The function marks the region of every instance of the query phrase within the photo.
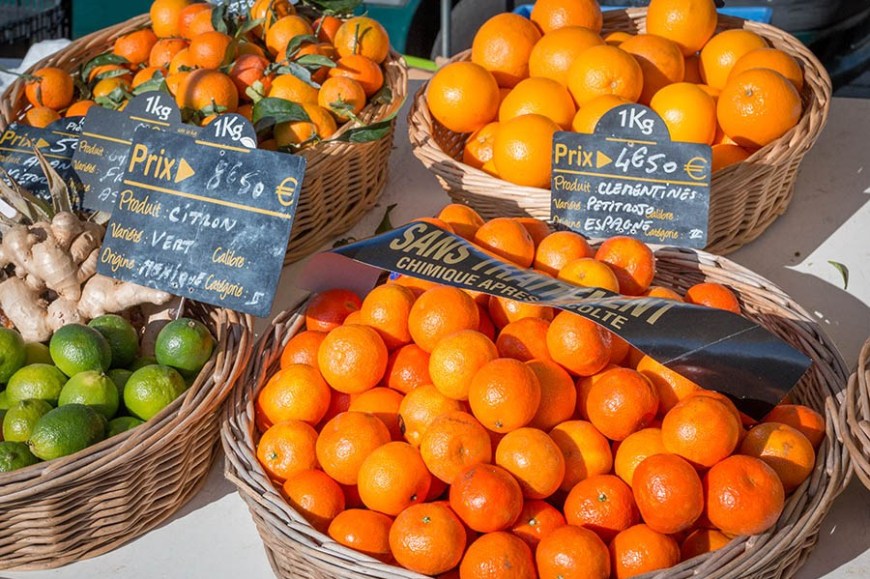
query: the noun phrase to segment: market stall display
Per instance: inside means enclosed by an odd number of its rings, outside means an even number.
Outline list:
[[[848,384],[840,418],[840,427],[845,445],[851,456],[855,473],[864,485],[870,488],[870,462],[868,458],[870,454],[870,431],[868,431],[868,417],[870,417],[870,340],[868,340],[860,351],[857,368],[850,378]]]

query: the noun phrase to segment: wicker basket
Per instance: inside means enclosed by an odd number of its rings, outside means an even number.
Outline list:
[[[395,124],[394,120],[389,134],[375,141],[365,143],[325,142],[303,150],[298,154],[306,158],[307,166],[299,203],[285,260],[285,265],[306,256],[334,237],[345,232],[355,225],[364,214],[376,204],[385,186]],[[81,38],[63,50],[35,64],[30,71],[45,66],[56,66],[71,72],[95,56],[109,50],[116,38],[147,25],[150,21],[148,15],[143,15]],[[392,90],[391,104],[367,106],[359,115],[364,122],[370,123],[387,119],[401,107],[407,92],[407,68],[400,55],[392,50],[383,64],[385,84]],[[27,104],[24,93],[25,82],[19,79],[9,86],[0,99],[0,130],[22,116]],[[335,136],[350,128],[349,122]]]
[[[716,172],[712,177],[707,250],[722,255],[735,250],[756,238],[780,215],[785,212],[792,198],[799,165],[807,151],[811,148],[826,122],[831,98],[831,81],[820,62],[794,37],[772,26],[720,15],[718,30],[744,28],[760,35],[771,45],[792,55],[802,64],[805,80],[802,96],[804,110],[798,124],[781,138],[757,151],[745,161]],[[415,154],[436,177],[454,201],[472,206],[486,219],[498,216],[530,216],[549,220],[551,207],[550,190],[516,185],[494,177],[461,162],[464,143],[468,135],[451,132],[431,117],[426,100],[425,85],[417,93],[408,115],[409,133]],[[604,32],[618,31],[645,32],[645,7],[625,10],[604,12]],[[452,60],[470,60],[470,50],[455,56]]]
[[[870,490],[870,338],[864,344],[859,355],[858,366],[854,374],[850,377],[846,393],[846,399],[841,410],[840,427],[846,447],[851,456],[855,473],[865,486]]]
[[[219,409],[246,366],[253,348],[252,318],[227,310],[190,302],[184,314],[208,325],[217,342],[215,352],[186,394],[143,425],[72,455],[0,475],[0,569],[29,570],[53,568],[105,553],[152,529],[183,506],[201,487],[218,452]]]
[[[702,280],[719,282],[736,289],[746,314],[811,357],[815,363],[793,392],[796,401],[811,406],[826,416],[827,437],[819,450],[817,465],[809,479],[789,498],[777,527],[761,535],[737,538],[725,548],[649,577],[683,578],[790,577],[805,560],[816,541],[820,525],[833,500],[844,488],[849,467],[849,456],[836,436],[835,421],[848,374],[841,356],[813,318],[771,282],[723,258],[700,252],[663,247],[656,252],[659,269],[656,282],[683,291]],[[255,363],[250,367],[242,382],[226,403],[222,437],[226,458],[225,476],[236,485],[249,508],[266,547],[267,555],[276,574],[281,577],[335,578],[407,578],[421,575],[382,563],[340,545],[314,529],[286,503],[255,457],[256,434],[253,402],[260,389],[277,368],[283,347],[304,323],[299,309],[284,312],[275,319],[270,333],[264,334],[256,348]]]

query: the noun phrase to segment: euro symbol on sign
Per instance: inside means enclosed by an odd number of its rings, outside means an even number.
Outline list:
[[[275,192],[278,200],[281,205],[287,207],[293,205],[295,192],[298,186],[298,180],[294,177],[288,177],[281,182],[277,187]]]
[[[704,158],[696,156],[689,160],[684,166],[685,173],[692,179],[698,181],[703,181],[707,176],[707,162]]]

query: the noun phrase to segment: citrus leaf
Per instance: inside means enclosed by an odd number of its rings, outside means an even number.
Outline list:
[[[285,51],[285,55],[288,60],[292,60],[303,44],[310,43],[317,43],[318,41],[317,37],[313,35],[297,35],[290,40]]]
[[[849,271],[846,265],[832,260],[828,260],[828,263],[838,270],[842,277],[843,281],[843,288],[844,290],[848,288],[849,276]]]
[[[129,75],[130,71],[126,69],[112,69],[114,70],[109,70],[99,73],[95,76],[95,80],[99,81],[100,80],[107,79]]]
[[[382,121],[365,126],[350,129],[340,135],[334,140],[342,142],[359,143],[369,142],[378,140],[389,134],[391,127],[392,118]]]
[[[393,99],[393,95],[390,86],[385,85],[371,96],[370,104],[383,105],[392,103]]]
[[[362,0],[303,0],[302,3],[313,7],[321,12],[332,14],[344,14],[351,13],[362,4]]]
[[[229,32],[226,20],[227,6],[223,1],[212,8],[211,22],[214,29],[219,32],[226,34]]]
[[[395,203],[387,206],[387,207],[381,221],[377,227],[375,231],[375,235],[387,232],[394,229],[390,219],[390,215],[397,205]]]
[[[92,71],[98,67],[110,64],[126,64],[128,63],[127,59],[119,55],[110,52],[106,52],[95,57],[87,62],[83,67],[81,73],[81,78],[87,82]]]
[[[132,95],[137,96],[143,93],[148,92],[164,90],[169,91],[162,71],[156,71],[149,80],[139,85],[132,90]]]
[[[294,62],[289,62],[287,63],[283,63],[278,68],[276,72],[279,74],[290,74],[296,77],[313,87],[318,89],[321,87],[311,79],[311,72],[307,69]]]
[[[261,100],[254,105],[253,109],[252,120],[258,130],[263,127],[290,121],[310,121],[310,119],[305,111],[299,104],[280,98],[268,97]]]
[[[299,65],[307,69],[313,70],[317,70],[322,67],[334,68],[336,65],[334,61],[325,56],[317,54],[311,54],[307,55],[304,55],[296,59],[294,62]]]
[[[235,37],[237,38],[256,28],[261,25],[265,22],[265,18],[256,18],[258,19],[253,19],[246,22],[236,31]]]

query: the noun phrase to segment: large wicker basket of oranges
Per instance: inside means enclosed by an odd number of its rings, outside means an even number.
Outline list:
[[[550,136],[556,130],[591,132],[604,111],[623,103],[637,101],[652,107],[664,118],[674,140],[713,144],[713,168],[707,250],[719,254],[730,253],[758,236],[789,206],[800,162],[816,140],[826,121],[831,95],[831,82],[820,62],[797,39],[772,26],[724,16],[716,18],[712,0],[676,4],[709,11],[710,16],[687,20],[688,31],[670,30],[663,25],[648,26],[647,8],[609,11],[587,22],[580,13],[578,24],[601,33],[579,28],[549,29],[552,25],[532,12],[533,23],[515,14],[499,14],[479,28],[473,48],[457,55],[418,92],[409,115],[409,132],[415,153],[455,201],[473,205],[483,216],[526,215],[549,219]],[[493,73],[495,84],[480,67],[449,68],[470,61]],[[669,10],[668,0],[654,1],[649,9]],[[535,112],[551,120],[520,118]],[[754,106],[740,93],[756,94]],[[544,7],[561,4],[558,0],[534,5]],[[729,72],[743,71],[728,83]],[[737,59],[752,52],[739,66]],[[759,73],[755,67],[776,69]],[[698,70],[704,70],[705,86]]]
[[[612,238],[594,249],[574,232],[551,232],[543,221],[498,218],[485,222],[465,205],[450,205],[435,222],[500,255],[525,256],[522,264],[555,271],[568,282],[584,272],[615,289],[731,309],[757,322],[812,358],[812,367],[792,392],[793,404],[781,405],[744,435],[743,419],[728,397],[699,387],[608,336],[609,332],[568,312],[481,295],[401,276],[361,297],[341,287],[329,290],[278,316],[256,348],[255,364],[227,404],[222,432],[228,476],[249,506],[276,575],[283,577],[422,577],[458,571],[463,578],[499,577],[502,564],[511,566],[510,577],[563,577],[580,568],[590,577],[626,577],[656,570],[656,577],[790,577],[815,544],[822,517],[845,485],[850,462],[833,426],[847,375],[841,358],[813,318],[770,282],[722,257],[669,247],[653,251],[634,239]],[[741,470],[757,485],[734,503],[724,499],[732,482],[740,486]],[[782,445],[799,448],[775,468]],[[626,260],[641,266],[624,276]],[[645,493],[657,485],[667,487],[668,493]],[[811,417],[805,425],[793,417]]]
[[[130,95],[146,90],[166,90],[173,94],[190,122],[207,122],[217,112],[237,112],[257,121],[260,148],[280,149],[306,157],[307,167],[286,259],[287,263],[305,256],[331,238],[349,229],[376,203],[386,183],[395,116],[406,95],[407,70],[402,58],[391,49],[384,29],[373,19],[357,18],[341,31],[342,20],[330,15],[316,21],[318,14],[305,5],[298,14],[287,0],[258,0],[247,15],[213,14],[220,9],[206,3],[191,3],[178,14],[179,3],[155,0],[150,13],[76,40],[68,47],[38,63],[6,90],[0,103],[0,127],[14,121],[43,125],[59,116],[84,114],[95,103],[118,109]],[[223,21],[225,30],[214,30],[214,22]],[[253,100],[264,105],[261,114]],[[47,80],[35,82],[33,75]],[[156,29],[151,18],[158,18]]]
[[[850,378],[847,389],[846,398],[840,419],[840,425],[845,444],[852,458],[855,473],[866,487],[870,488],[870,430],[870,339],[863,346],[859,354],[858,367]]]

